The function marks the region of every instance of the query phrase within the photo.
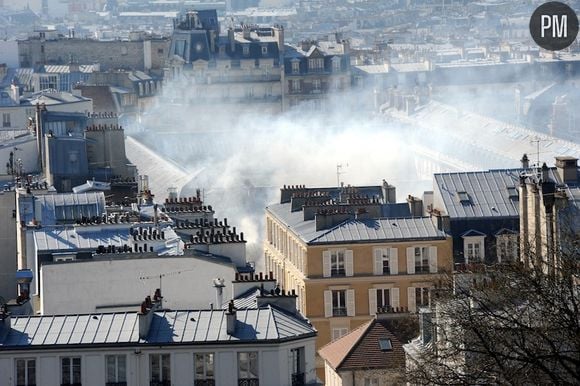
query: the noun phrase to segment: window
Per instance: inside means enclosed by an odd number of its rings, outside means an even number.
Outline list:
[[[300,62],[298,60],[294,60],[293,62],[292,60],[292,73],[294,74],[298,74],[300,71]]]
[[[392,351],[393,349],[392,343],[390,339],[388,338],[382,338],[378,340],[380,350],[383,351]]]
[[[238,352],[238,386],[255,386],[259,385],[258,358],[258,352]]]
[[[331,251],[331,277],[336,277],[345,276],[346,272],[345,271],[345,255],[343,250],[338,251]]]
[[[3,113],[2,116],[2,126],[5,127],[11,127],[11,120],[10,113]]]
[[[416,289],[415,287],[415,303],[416,307],[424,306],[428,306],[429,304],[429,288],[421,288],[417,287]]]
[[[246,44],[242,46],[243,51],[243,55],[246,56],[250,55],[249,54],[249,47],[250,49],[249,45]]]
[[[62,357],[61,360],[61,385],[68,385],[81,386],[81,357]]]
[[[347,334],[348,334],[348,328],[333,328],[332,331],[332,335],[331,337],[332,341],[336,340]]]
[[[106,386],[127,386],[126,369],[126,355],[105,355],[106,369]]]
[[[385,289],[379,288],[381,289],[376,289],[377,303],[377,311],[379,312],[383,309],[390,307],[391,307],[391,296],[390,291],[389,289]]]
[[[214,371],[214,353],[204,353],[202,354],[194,354],[195,379],[194,386],[215,386]]]
[[[35,359],[16,359],[15,363],[16,371],[16,386],[32,386],[36,385],[36,366]]]
[[[471,242],[467,242],[467,258],[466,262],[468,263],[481,261],[483,256],[482,253],[481,243],[478,241],[475,241]]]
[[[384,249],[377,251],[378,255],[379,253],[381,265],[383,275],[384,274],[389,274],[390,272],[390,263],[389,265],[390,257],[390,249]]]
[[[429,273],[429,247],[415,247],[414,250],[415,269],[415,273]]]
[[[292,91],[297,92],[299,92],[301,89],[300,82],[301,81],[296,79],[291,81],[291,87]]]
[[[299,348],[295,348],[290,350],[291,369],[291,374],[292,386],[301,386],[305,384],[304,361],[304,346]]]
[[[499,262],[513,261],[517,258],[518,252],[517,238],[517,234],[506,234],[497,236],[496,241],[496,249],[497,257]]]
[[[341,66],[340,59],[338,57],[334,57],[332,61],[333,71],[334,72],[339,72],[341,68]]]
[[[324,69],[324,59],[322,58],[315,58],[313,59],[309,59],[308,66],[309,64],[309,71],[312,72],[322,72]]]
[[[150,386],[171,386],[170,354],[152,354],[149,356],[150,360]]]
[[[321,83],[320,79],[314,79],[312,83],[313,87],[313,92],[320,92],[321,87]]]
[[[264,46],[261,46],[261,52],[263,56],[264,54],[264,56],[268,54],[268,47],[266,45],[262,45]]]
[[[468,193],[464,191],[457,191],[456,194],[457,199],[460,203],[465,204],[470,202],[470,198]]]
[[[365,377],[364,380],[364,386],[378,386],[380,385],[379,380],[380,379],[372,377],[374,378]]]
[[[332,293],[332,316],[347,316],[346,297],[346,290],[333,290]]]

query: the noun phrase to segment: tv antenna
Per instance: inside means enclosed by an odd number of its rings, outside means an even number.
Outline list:
[[[139,280],[143,281],[144,280],[157,279],[158,277],[159,281],[159,289],[161,290],[161,294],[164,294],[162,286],[164,276],[165,277],[172,276],[176,276],[182,273],[197,270],[195,269],[189,269],[187,270],[183,270],[168,272],[161,273],[156,275],[141,276],[140,275]]]
[[[547,142],[547,140],[539,137],[536,137],[530,141],[531,144],[535,144],[536,148],[536,152],[535,153],[536,157],[536,161],[537,161],[536,165],[538,169],[541,167],[540,160],[540,154],[544,152],[541,152],[540,149],[540,144],[543,142]],[[533,152],[532,155],[534,154]]]

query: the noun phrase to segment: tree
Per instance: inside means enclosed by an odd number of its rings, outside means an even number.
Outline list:
[[[427,328],[432,336],[429,342],[416,340],[411,343],[412,349],[407,352],[409,382],[419,384],[580,384],[580,252],[578,233],[574,232],[561,233],[556,265],[550,270],[545,269],[545,259],[534,258],[527,249],[527,255],[521,258],[529,264],[520,263],[470,266],[467,270],[448,275],[433,293],[431,309],[428,318],[423,318],[423,328]]]

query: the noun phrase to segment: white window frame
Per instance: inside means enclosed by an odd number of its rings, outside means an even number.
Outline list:
[[[321,90],[321,80],[319,79],[313,79],[312,83],[312,87],[313,91],[318,92],[322,91]]]
[[[109,355],[105,355],[105,380],[106,384],[111,383],[116,383],[127,382],[127,356],[122,354],[111,354]],[[113,368],[114,374],[111,375],[113,379],[109,378],[109,362],[112,358],[113,362]],[[124,362],[123,366],[120,365],[123,360]]]
[[[437,258],[438,249],[436,246],[420,245],[416,245],[407,248],[407,274],[417,274],[438,273],[438,256]],[[417,267],[421,267],[421,272],[417,272]],[[420,261],[420,265],[416,264]]]
[[[82,358],[79,356],[66,356],[60,358],[60,375],[61,383],[60,381],[61,386],[82,383]],[[66,359],[69,363],[68,364],[68,372],[69,382],[65,383],[65,370],[64,368]],[[78,380],[75,376],[75,368],[74,361],[78,359]],[[76,379],[79,382],[75,382]]]
[[[415,273],[425,273],[429,272],[429,247],[422,246],[420,247],[414,247],[414,255]]]
[[[301,91],[301,87],[300,80],[298,79],[292,79],[291,82],[292,87],[292,91],[296,92],[300,92]]]
[[[309,70],[312,72],[322,72],[324,69],[324,59],[322,58],[310,58],[308,61]]]
[[[194,380],[215,380],[215,357],[213,352],[207,353],[193,353],[194,365]],[[201,373],[198,372],[198,367],[201,371]],[[201,366],[198,365],[201,363]]]
[[[153,353],[149,355],[149,383],[158,382],[171,382],[171,354],[165,353]],[[153,378],[154,370],[158,370],[159,380],[154,381]],[[153,358],[157,356],[157,364],[158,368],[154,369],[153,363]],[[167,361],[168,375],[164,370],[165,359]]]
[[[464,250],[465,264],[480,263],[485,261],[485,236],[463,236],[464,246]]]
[[[245,352],[237,352],[237,366],[238,380],[245,379],[259,379],[259,373],[260,375],[259,366],[259,353],[256,351],[249,351]],[[254,367],[255,373],[251,372]],[[243,369],[244,365],[246,363],[245,369]],[[256,377],[252,377],[253,374]]]
[[[335,317],[347,316],[348,312],[347,307],[347,303],[346,294],[347,290],[332,290],[332,316]]]
[[[262,55],[267,55],[268,53],[268,46],[266,45],[262,45],[261,47],[261,51]]]
[[[291,70],[292,74],[299,74],[300,72],[300,61],[296,59],[291,61]]]
[[[394,275],[398,274],[398,248],[382,247],[380,248],[375,248],[374,251],[374,270],[373,268],[374,275]],[[389,262],[388,263],[388,269],[389,270],[385,271],[385,261]]]
[[[36,358],[18,358],[14,360],[15,379],[14,379],[16,386],[23,386],[36,385],[37,383],[36,378],[37,380],[36,363]],[[24,379],[24,383],[19,382],[19,364],[23,364],[22,370],[24,371],[23,375]],[[33,374],[32,377],[30,376],[31,370]]]

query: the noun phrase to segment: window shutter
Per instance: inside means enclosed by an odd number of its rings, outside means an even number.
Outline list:
[[[416,297],[415,288],[416,287],[408,287],[407,291],[408,305],[409,312],[415,312],[416,310],[416,300],[415,295]]]
[[[355,316],[355,291],[351,289],[350,289],[346,291],[346,298],[347,312],[347,316]]]
[[[374,288],[372,288],[368,290],[369,296],[369,314],[372,315],[376,315],[377,307],[377,290]]]
[[[326,290],[325,292],[324,290],[324,307],[325,317],[332,317],[332,293],[330,290]]]
[[[374,252],[374,275],[382,275],[382,250],[380,249],[375,249]]]
[[[389,261],[390,275],[394,275],[398,274],[398,249],[396,248],[390,248]]]
[[[353,258],[353,251],[351,250],[346,250],[345,253],[345,272],[346,276],[352,276],[354,275]]]
[[[429,269],[430,273],[437,273],[438,269],[437,264],[438,264],[437,255],[437,247],[431,246],[433,247],[429,247]]]
[[[399,297],[399,288],[390,288],[389,293],[390,293],[390,297],[391,307],[396,308],[397,308],[400,306]]]
[[[407,250],[407,273],[410,274],[414,274],[415,272],[415,266],[414,251],[414,247],[409,247],[405,250]]]
[[[330,277],[331,275],[331,262],[330,251],[323,251],[323,277]]]

